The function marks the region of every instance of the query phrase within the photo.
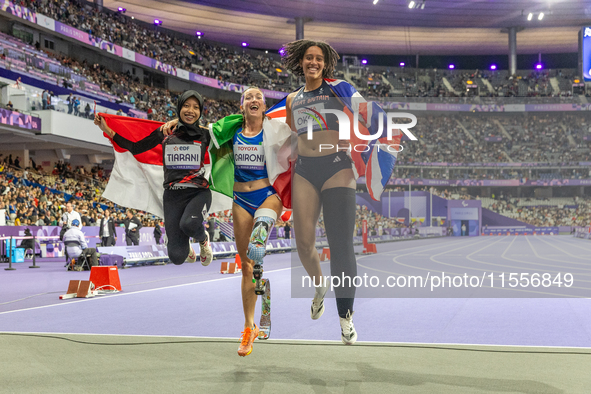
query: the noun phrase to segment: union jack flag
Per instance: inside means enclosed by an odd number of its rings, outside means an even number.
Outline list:
[[[368,141],[357,137],[355,133],[351,131],[351,138],[350,142],[352,147],[364,146],[364,149],[351,149],[350,153],[354,164],[353,168],[356,177],[365,177],[367,189],[372,199],[379,201],[382,193],[393,172],[397,157],[397,151],[400,144],[402,134],[399,129],[392,132],[392,139],[387,139],[386,117],[383,109],[376,102],[367,102],[352,85],[345,81],[336,79],[325,79],[333,92],[344,104],[344,112],[350,117],[352,126],[355,111],[359,111],[358,128],[361,135],[375,135],[379,130],[379,120],[382,116],[382,132],[379,138]],[[286,115],[286,97],[266,112],[272,118],[285,121]]]

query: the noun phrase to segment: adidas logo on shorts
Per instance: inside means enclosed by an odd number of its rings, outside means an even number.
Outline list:
[[[336,163],[341,161],[340,157],[338,155],[333,161],[333,163]]]

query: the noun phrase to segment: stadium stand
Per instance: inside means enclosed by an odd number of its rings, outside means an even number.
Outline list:
[[[400,179],[515,180],[522,182],[589,178],[589,168],[577,167],[577,163],[591,161],[588,147],[589,121],[585,113],[569,114],[565,113],[475,114],[440,113],[433,111],[417,113],[418,123],[415,129],[419,138],[418,144],[399,155],[394,177]],[[578,95],[572,95],[572,83],[577,77],[574,70],[518,71],[516,75],[510,75],[505,71],[415,69],[398,67],[359,67],[353,73],[339,65],[338,76],[347,79],[358,87],[361,93],[386,104],[391,100],[416,103],[447,103],[504,105],[517,104],[577,104],[582,102]],[[277,58],[244,52],[196,38],[152,29],[120,13],[104,10],[103,18],[97,18],[97,10],[77,1],[67,1],[58,6],[53,2],[39,2],[27,0],[22,5],[108,41],[178,67],[229,82],[257,85],[269,89],[289,91],[298,86],[297,79],[276,70],[282,67]],[[164,121],[176,116],[173,110],[177,92],[147,85],[129,73],[116,72],[104,66],[41,50],[39,45],[30,45],[12,36],[0,32],[1,67],[14,73],[68,89],[60,93],[84,94],[81,109],[93,98],[123,106],[128,115]],[[206,125],[238,110],[237,101],[207,99],[202,124]],[[27,107],[14,109],[24,111],[38,110],[41,106],[41,91],[23,83],[30,98]],[[59,94],[52,102],[52,109],[67,112],[66,94]],[[466,88],[471,81],[480,87],[477,97],[467,97]],[[540,165],[526,168],[511,167],[511,163],[535,162]],[[509,164],[508,168],[483,167],[485,163]],[[438,163],[451,163],[458,168],[442,170]],[[103,204],[108,202],[88,198],[86,203]],[[16,214],[24,222],[32,218]],[[84,184],[77,184],[76,189],[84,189]],[[21,207],[20,213],[31,207]],[[77,113],[85,117],[84,110]],[[16,82],[6,78],[7,83]]]

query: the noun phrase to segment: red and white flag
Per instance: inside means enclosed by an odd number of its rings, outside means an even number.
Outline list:
[[[164,177],[162,163],[162,144],[150,150],[134,156],[133,154],[117,145],[108,135],[103,134],[110,139],[115,151],[115,162],[108,184],[102,196],[121,206],[149,212],[159,217],[164,218],[163,206],[162,202]],[[132,142],[136,142],[146,137],[163,124],[162,122],[99,113],[105,120],[108,126],[118,134]]]

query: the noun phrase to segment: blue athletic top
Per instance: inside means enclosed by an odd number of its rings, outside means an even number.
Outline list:
[[[292,100],[292,120],[295,125],[298,136],[307,132],[308,126],[308,121],[311,120],[312,128],[312,132],[330,130],[339,131],[336,114],[322,114],[320,110],[329,109],[334,109],[343,110],[343,106],[339,99],[334,94],[327,82],[323,80],[321,86],[313,91],[305,92],[303,87]]]
[[[263,131],[252,137],[247,137],[243,135],[241,127],[235,134],[233,138],[233,146],[235,169],[235,182],[246,182],[268,178],[266,166],[266,161],[262,143],[263,141]]]

